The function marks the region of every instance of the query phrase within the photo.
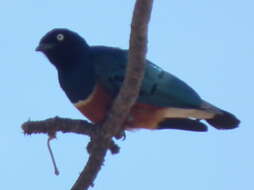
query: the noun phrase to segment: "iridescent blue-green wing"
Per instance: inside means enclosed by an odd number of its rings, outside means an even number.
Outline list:
[[[193,108],[199,107],[201,103],[201,99],[194,90],[185,83],[176,77],[164,71],[154,64],[148,61],[147,61],[145,69],[145,75],[138,100],[138,102],[159,106],[164,107],[168,107]],[[114,48],[100,47],[94,47],[93,51],[95,52],[94,61],[95,69],[97,77],[101,84],[107,88],[113,95],[117,94],[122,84],[124,78],[125,70],[127,63],[127,51],[122,50]]]
[[[173,75],[163,70],[151,62],[147,61],[147,67],[146,65],[145,75],[143,83],[141,90],[141,95],[139,99],[140,102],[148,103],[149,102],[154,105],[165,107],[193,108],[199,108],[202,101],[199,95],[189,86],[184,82]]]

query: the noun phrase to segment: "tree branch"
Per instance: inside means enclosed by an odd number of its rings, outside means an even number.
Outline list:
[[[147,41],[148,25],[150,18],[152,7],[153,0],[137,0],[135,6],[132,20],[131,29],[130,39],[129,44],[128,65],[125,76],[125,79],[118,95],[114,103],[107,120],[106,121],[103,126],[105,137],[108,138],[117,135],[122,131],[121,127],[126,119],[132,106],[133,106],[137,99],[144,75],[145,60],[145,56],[147,51]]]
[[[103,164],[109,142],[112,137],[119,134],[132,106],[133,106],[138,96],[140,87],[141,86],[144,74],[145,61],[145,57],[147,49],[147,37],[148,25],[150,18],[152,7],[153,0],[137,0],[135,5],[132,23],[131,28],[130,45],[128,59],[128,65],[127,70],[123,84],[110,112],[107,119],[103,124],[101,132],[97,137],[93,145],[93,149],[88,160],[87,164],[74,185],[71,190],[80,190],[87,189],[91,186]]]
[[[84,120],[76,120],[67,118],[53,117],[55,118],[51,118],[41,121],[28,121],[22,124],[22,127],[24,134],[28,135],[41,133],[48,134],[55,134],[56,132],[60,131],[64,133],[73,133],[86,135],[91,136],[94,132],[94,125]]]
[[[95,126],[95,125],[84,120],[73,119],[57,117],[53,117],[55,118],[50,118],[45,120],[39,121],[28,121],[22,124],[22,128],[25,135],[38,134],[40,133],[47,134],[50,136],[56,136],[57,131],[58,132],[67,133],[74,133],[84,135],[86,135],[92,138],[92,137],[96,136],[99,126]],[[109,144],[109,148],[112,154],[115,154],[119,152],[119,147],[115,144],[113,140],[111,140]],[[88,152],[90,152],[90,143],[87,147]]]

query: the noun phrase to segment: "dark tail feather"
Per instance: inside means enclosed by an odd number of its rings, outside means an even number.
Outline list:
[[[159,123],[158,128],[159,129],[176,129],[192,131],[201,132],[206,132],[207,130],[207,126],[199,121],[199,120],[186,119],[178,118],[167,118],[167,119]]]
[[[215,117],[211,119],[208,119],[206,120],[209,124],[218,129],[232,129],[238,127],[238,126],[240,123],[240,121],[232,114],[228,112],[224,111],[222,111],[222,113],[215,115]]]

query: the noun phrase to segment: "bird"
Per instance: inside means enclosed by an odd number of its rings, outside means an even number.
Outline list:
[[[102,124],[105,119],[110,108],[122,85],[128,61],[128,50],[113,47],[103,46],[90,46],[85,39],[75,32],[65,28],[55,28],[45,34],[40,40],[36,50],[43,53],[48,59],[51,64],[55,66],[58,74],[58,79],[60,86],[63,90],[72,104],[87,118],[93,123],[98,125]],[[144,77],[137,100],[131,109],[128,117],[124,123],[124,129],[128,130],[139,129],[176,129],[189,131],[204,132],[208,130],[208,124],[217,129],[233,129],[239,126],[240,121],[236,116],[231,113],[219,108],[204,100],[201,97],[195,90],[182,80],[166,71],[150,61],[146,59]]]

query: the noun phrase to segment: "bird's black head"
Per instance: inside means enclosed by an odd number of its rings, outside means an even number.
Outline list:
[[[89,47],[85,40],[80,36],[78,34],[67,29],[54,29],[50,31],[46,34],[46,35],[42,37],[38,46],[35,51],[40,51],[44,53],[50,61],[51,63],[57,67],[59,66],[73,63],[77,58],[78,60],[80,55],[84,55],[88,52],[89,48]]]

